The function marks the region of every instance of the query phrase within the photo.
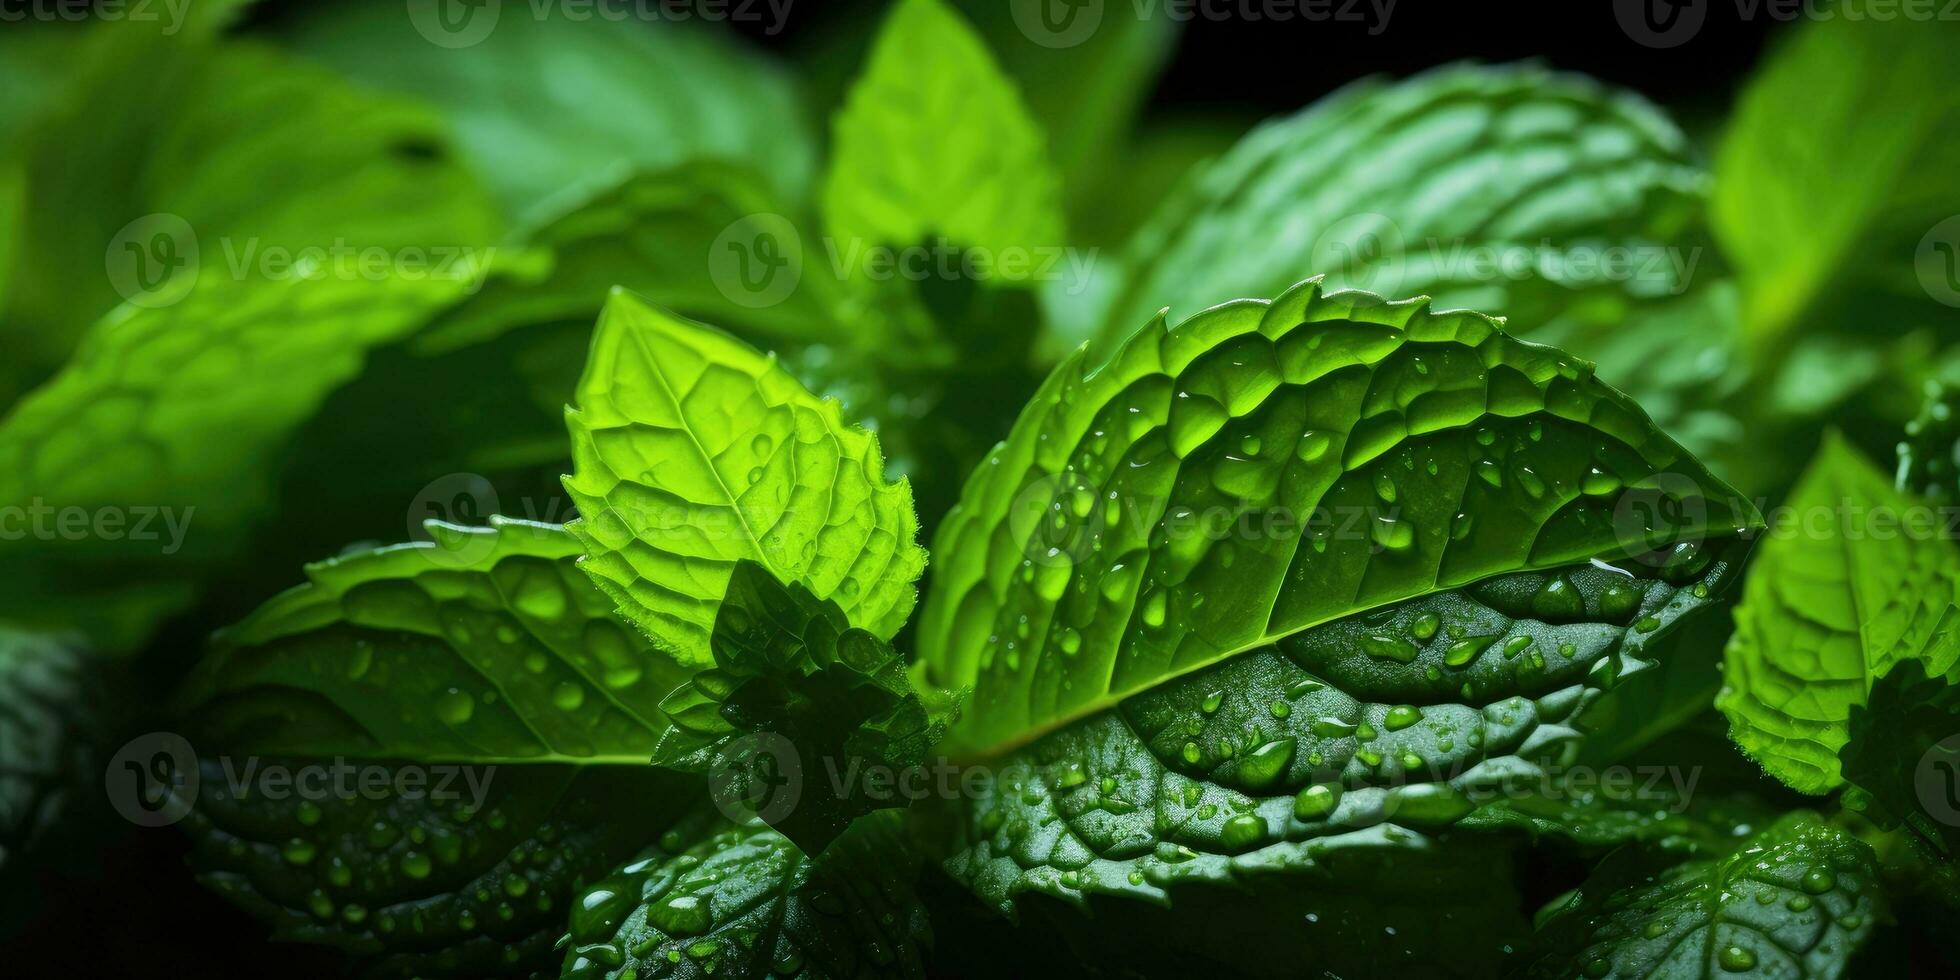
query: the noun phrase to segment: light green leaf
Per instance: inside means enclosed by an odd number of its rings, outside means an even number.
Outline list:
[[[947,866],[988,904],[1010,909],[1017,894],[1036,891],[1078,904],[1091,894],[1114,894],[1172,903],[1186,883],[1232,883],[1307,869],[1321,850],[1351,838],[1450,830],[1451,826],[1518,827],[1600,843],[1656,833],[1653,799],[1643,812],[1592,820],[1555,804],[1552,816],[1506,805],[1551,783],[1582,737],[1578,720],[1605,688],[1653,666],[1651,645],[1734,577],[1734,559],[1684,555],[1660,575],[1642,563],[1577,565],[1548,573],[1518,573],[1297,632],[1270,646],[1173,680],[1009,754],[990,790],[963,815],[965,848]]]
[[[1784,335],[1804,322],[1830,290],[1837,295],[1896,294],[1925,299],[1911,260],[1935,224],[1960,211],[1960,188],[1948,176],[1960,169],[1960,142],[1951,137],[1960,120],[1960,67],[1951,55],[1960,38],[1960,23],[1949,19],[1838,17],[1806,23],[1772,56],[1744,91],[1719,149],[1710,219],[1744,287],[1748,338],[1755,353],[1775,356]]]
[[[657,702],[687,674],[648,645],[628,623],[612,617],[610,601],[575,566],[580,544],[561,527],[493,518],[490,528],[466,528],[430,521],[431,541],[365,551],[308,567],[309,583],[276,597],[220,637],[217,651],[198,668],[185,695],[186,710],[210,741],[241,751],[440,761],[601,763],[636,766],[646,763],[666,722]]]
[[[918,637],[931,681],[942,688],[974,687],[974,703],[952,737],[966,751],[1021,741],[1159,683],[1332,620],[1509,572],[1647,552],[1682,540],[1729,536],[1754,524],[1754,510],[1654,427],[1630,400],[1594,378],[1589,364],[1508,337],[1487,317],[1352,292],[1327,294],[1312,280],[1271,301],[1242,301],[1214,308],[1170,328],[1159,318],[1092,373],[1082,352],[1055,371],[941,527],[934,550],[941,558]]]
[[[1814,813],[1791,814],[1727,858],[1683,864],[1655,875],[1641,854],[1626,851],[1610,860],[1542,924],[1531,977],[1710,978],[1740,976],[1827,980],[1843,975],[1851,957],[1873,933],[1880,910],[1876,860],[1869,845],[1820,821]]]
[[[271,479],[283,445],[330,392],[360,373],[367,350],[404,336],[464,291],[466,282],[435,279],[229,279],[212,276],[174,303],[152,308],[126,304],[98,323],[66,369],[0,419],[0,503],[20,508],[39,529],[0,543],[0,568],[13,586],[0,595],[0,613],[26,623],[77,623],[119,648],[140,639],[158,616],[193,596],[201,574],[236,553],[270,503]]]
[[[1822,794],[1840,785],[1839,760],[1853,706],[1863,704],[1875,680],[1905,661],[1924,660],[1929,671],[1943,674],[1960,654],[1960,647],[1935,647],[1940,632],[1960,627],[1947,613],[1960,598],[1960,554],[1941,534],[1943,525],[1930,509],[1902,492],[1835,433],[1827,439],[1784,505],[1788,516],[1765,543],[1746,584],[1726,656],[1725,685],[1718,704],[1729,717],[1733,739],[1771,774],[1798,791]]]
[[[156,35],[154,25],[115,23],[88,47],[59,106],[28,135],[23,153],[27,191],[17,234],[33,246],[15,252],[0,337],[11,356],[5,370],[28,383],[38,382],[75,348],[84,328],[126,299],[160,306],[175,297],[179,282],[282,278],[301,248],[323,249],[320,277],[371,280],[360,257],[369,248],[406,262],[409,248],[429,263],[494,244],[502,229],[491,200],[455,158],[439,118],[419,106],[352,87],[330,72],[256,44]]]
[[[769,753],[789,752],[799,773],[855,773],[868,766],[899,774],[925,764],[927,751],[944,735],[945,723],[912,688],[905,661],[887,642],[851,625],[834,603],[817,601],[802,585],[784,585],[758,563],[745,559],[736,565],[716,619],[711,640],[716,667],[699,672],[660,703],[670,722],[654,752],[653,764],[691,772],[712,773],[727,784],[715,788],[726,802],[743,801],[808,854],[818,854],[856,818],[877,809],[904,806],[911,801],[895,794],[879,797],[854,784],[829,793],[822,780],[812,779],[786,811],[773,813],[769,805],[786,759],[754,759],[763,745]]]
[[[601,316],[569,424],[574,472],[564,482],[583,518],[569,526],[586,547],[582,566],[659,645],[687,667],[710,665],[709,632],[735,562],[745,558],[759,562],[780,580],[801,585],[842,608],[853,624],[887,639],[906,621],[917,598],[913,582],[925,565],[908,483],[886,481],[876,437],[843,423],[836,403],[814,397],[775,361],[726,334],[657,309],[624,292],[614,292]]]
[[[827,234],[845,262],[860,263],[863,247],[912,247],[937,234],[962,247],[982,249],[999,258],[1006,250],[1061,246],[1063,238],[1058,179],[1048,158],[1043,137],[1018,94],[964,20],[939,0],[899,0],[875,43],[865,69],[834,122],[834,151],[822,197]]]
[[[295,47],[369,86],[408,93],[438,107],[448,120],[468,161],[495,191],[514,221],[531,222],[617,184],[627,173],[719,160],[755,168],[771,190],[792,201],[805,199],[817,154],[814,128],[798,101],[790,75],[769,58],[716,31],[681,23],[648,24],[609,16],[535,16],[530,8],[502,10],[502,25],[459,47],[435,47],[396,4],[314,11],[289,34]],[[484,7],[471,19],[497,26],[499,12]]]
[[[1683,265],[1700,255],[1691,231],[1697,224],[1706,177],[1690,158],[1687,140],[1658,110],[1634,95],[1536,66],[1445,67],[1396,84],[1359,82],[1293,116],[1268,123],[1247,136],[1226,156],[1192,174],[1116,257],[1127,279],[1102,314],[1062,326],[1070,342],[1092,338],[1106,352],[1165,306],[1175,319],[1235,298],[1272,295],[1308,275],[1326,275],[1330,285],[1400,295],[1431,294],[1441,306],[1501,311],[1519,332],[1534,331],[1565,317],[1589,324],[1613,322],[1642,299],[1677,294],[1689,284]],[[1622,273],[1594,261],[1622,249],[1633,259]]]
[[[642,975],[694,979],[709,977],[861,978],[925,976],[924,956],[931,943],[930,925],[910,885],[918,864],[892,822],[862,821],[819,859],[806,858],[790,841],[759,823],[733,825],[708,813],[682,824],[616,872],[583,891],[572,913],[562,976],[571,980],[621,980]]]
[[[379,761],[353,768],[344,760],[325,758],[203,759],[196,798],[182,824],[193,840],[190,862],[200,881],[271,928],[274,940],[328,944],[362,959],[368,975],[380,977],[478,977],[548,971],[556,957],[555,942],[581,885],[604,874],[676,818],[697,790],[674,775],[637,768],[582,769],[553,765],[447,767]],[[271,767],[280,767],[319,786],[385,785],[379,797],[352,793],[314,798],[253,790]],[[241,779],[251,792],[234,796],[232,782]]]

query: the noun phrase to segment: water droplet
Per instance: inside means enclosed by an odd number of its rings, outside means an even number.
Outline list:
[[[1303,433],[1296,445],[1296,455],[1302,462],[1313,462],[1325,456],[1331,447],[1331,437],[1326,433],[1309,430]]]
[[[574,711],[581,707],[584,701],[585,693],[583,687],[575,682],[567,681],[558,684],[555,688],[552,695],[552,703],[559,709],[565,711]]]
[[[1374,489],[1381,500],[1386,503],[1394,503],[1397,498],[1397,488],[1393,481],[1386,472],[1378,472],[1373,477]]]
[[[1474,471],[1481,480],[1493,488],[1501,488],[1503,484],[1503,477],[1502,470],[1499,464],[1491,460],[1481,460],[1474,466]]]
[[[1227,820],[1221,829],[1221,841],[1226,848],[1234,851],[1243,850],[1259,843],[1264,839],[1266,831],[1264,821],[1254,814],[1239,814]]]
[[[1246,754],[1241,760],[1237,770],[1240,781],[1251,789],[1263,789],[1278,781],[1285,773],[1292,760],[1295,749],[1295,740],[1288,738],[1266,743]]]
[[[1531,498],[1535,499],[1542,498],[1547,491],[1546,483],[1534,470],[1527,466],[1518,466],[1515,475],[1520,485]]]
[[[1447,666],[1458,667],[1468,664],[1484,651],[1497,639],[1496,635],[1466,637],[1453,642],[1446,651],[1444,661]]]
[[[417,851],[408,851],[403,854],[399,862],[402,872],[410,878],[419,880],[426,878],[432,873],[433,863],[427,854]]]
[[[475,702],[468,693],[452,687],[438,698],[436,708],[437,717],[445,723],[454,726],[465,724],[472,718]]]
[[[1621,488],[1622,484],[1617,477],[1595,466],[1590,468],[1582,480],[1581,488],[1583,493],[1592,496],[1605,496]]]
[[[1308,787],[1300,791],[1295,798],[1294,812],[1296,817],[1303,821],[1320,819],[1333,811],[1338,801],[1337,789],[1331,785],[1321,784]]]
[[[1410,522],[1383,515],[1377,515],[1371,534],[1376,544],[1387,551],[1398,552],[1406,551],[1412,547],[1415,539],[1414,528]]]
[[[1419,648],[1405,636],[1389,634],[1363,634],[1357,641],[1365,653],[1377,658],[1390,660],[1400,663],[1412,663],[1420,654]]]
[[[1806,871],[1800,880],[1800,885],[1805,892],[1814,895],[1820,895],[1830,891],[1836,886],[1836,875],[1831,869],[1818,867]]]
[[[1166,614],[1167,598],[1165,590],[1160,589],[1152,592],[1145,598],[1141,610],[1141,618],[1145,625],[1153,629],[1160,628],[1166,623]]]
[[[1396,705],[1388,711],[1384,718],[1384,727],[1389,731],[1400,731],[1418,723],[1422,718],[1422,714],[1419,709],[1411,705]]]
[[[1757,955],[1751,950],[1740,946],[1730,945],[1723,948],[1718,954],[1718,962],[1722,969],[1732,972],[1740,972],[1753,969],[1757,962]]]

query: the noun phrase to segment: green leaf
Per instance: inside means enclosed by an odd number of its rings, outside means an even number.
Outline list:
[[[1929,381],[1920,413],[1905,425],[1905,438],[1898,443],[1897,485],[1901,490],[1940,504],[1953,503],[1960,486],[1960,415],[1956,415],[1955,408],[1960,406],[1960,392],[1935,381]]]
[[[1009,250],[1061,246],[1064,237],[1057,176],[1047,156],[1043,135],[1012,85],[965,21],[941,0],[900,0],[885,23],[863,71],[834,122],[834,150],[822,198],[827,232],[845,262],[858,263],[862,247],[912,247],[938,234],[959,246],[982,249],[999,258]]]
[[[1880,912],[1876,860],[1869,845],[1821,822],[1813,813],[1791,814],[1725,859],[1685,863],[1656,875],[1639,854],[1627,851],[1608,861],[1542,924],[1532,976],[1711,978],[1741,975],[1824,980],[1842,975],[1853,953],[1871,936]]]
[[[211,739],[239,751],[441,761],[644,764],[666,723],[657,702],[687,675],[611,612],[609,599],[575,568],[579,543],[561,527],[495,518],[487,529],[428,523],[431,541],[361,552],[308,567],[309,583],[279,595],[220,638],[218,649],[198,669],[185,696],[187,712]]]
[[[574,202],[520,233],[527,250],[521,262],[541,265],[490,278],[481,291],[437,321],[417,341],[424,350],[446,350],[478,342],[520,326],[564,320],[593,321],[612,287],[622,285],[675,312],[761,335],[803,343],[853,343],[863,340],[832,320],[836,296],[819,254],[781,236],[775,240],[798,264],[775,274],[799,277],[781,298],[742,279],[744,255],[730,246],[750,247],[755,236],[795,230],[787,219],[775,220],[788,208],[755,171],[739,165],[698,162],[664,170],[637,172]]]
[[[200,881],[272,928],[273,939],[331,945],[363,959],[369,975],[389,977],[523,975],[529,970],[548,970],[557,956],[554,945],[580,886],[601,876],[677,817],[693,793],[678,776],[641,769],[589,769],[552,765],[442,767],[396,761],[354,765],[341,758],[228,758],[202,760],[197,797],[182,824],[194,842],[190,861]],[[233,794],[234,779],[256,788],[273,767],[285,767],[299,786],[353,787],[310,798],[296,792]],[[384,788],[378,795],[358,792],[364,781]]]
[[[562,977],[589,980],[655,976],[683,978],[773,976],[809,978],[922,977],[931,928],[910,886],[917,863],[890,822],[862,822],[819,859],[806,858],[790,841],[759,823],[733,825],[706,813],[678,827],[612,875],[585,890],[573,910]]]
[[[1836,317],[1813,317],[1820,303],[1846,297],[1852,310],[1867,306],[1873,294],[1926,298],[1908,262],[1936,223],[1960,210],[1960,190],[1945,176],[1960,168],[1960,143],[1950,136],[1960,121],[1960,69],[1951,56],[1960,26],[1950,19],[1837,17],[1805,24],[1770,58],[1743,92],[1717,155],[1711,221],[1744,286],[1748,336],[1755,354],[1775,356],[1785,335],[1807,321],[1829,323]]]
[[[1945,673],[1960,655],[1960,647],[1935,645],[1942,632],[1960,627],[1949,611],[1960,598],[1960,555],[1944,537],[1938,516],[1899,490],[1839,436],[1830,434],[1784,506],[1789,517],[1763,545],[1736,612],[1736,631],[1726,651],[1725,686],[1718,704],[1729,717],[1733,739],[1771,774],[1798,791],[1820,795],[1841,785],[1838,754],[1845,744],[1852,707],[1864,703],[1875,681],[1902,663],[1921,660],[1931,673]]]
[[[617,184],[625,174],[718,160],[753,167],[763,175],[769,188],[791,201],[804,199],[818,152],[814,129],[797,98],[792,77],[771,59],[718,32],[679,22],[651,26],[634,19],[603,16],[534,16],[532,9],[503,11],[504,26],[458,47],[437,47],[393,5],[364,5],[352,10],[315,11],[290,33],[294,46],[366,85],[408,93],[441,109],[465,155],[517,222],[530,222]],[[477,20],[496,26],[499,13],[484,8],[454,39],[467,40]]]
[[[1329,285],[1400,295],[1431,294],[1441,306],[1501,311],[1521,333],[1565,319],[1611,324],[1641,299],[1676,295],[1688,285],[1687,260],[1698,257],[1693,238],[1706,178],[1691,159],[1687,139],[1656,109],[1633,94],[1534,66],[1448,66],[1395,84],[1357,82],[1296,115],[1262,125],[1222,158],[1191,175],[1115,258],[1126,278],[1104,310],[1062,327],[1070,343],[1092,338],[1107,352],[1163,307],[1179,318],[1233,298],[1273,295],[1307,275],[1327,275]],[[1637,260],[1624,276],[1593,264],[1538,261],[1551,256],[1607,255],[1609,249],[1628,249]]]
[[[600,319],[587,367],[566,420],[572,436],[573,473],[564,483],[583,517],[569,526],[589,553],[581,565],[616,600],[624,614],[685,666],[710,664],[709,632],[735,562],[745,558],[760,562],[780,580],[800,584],[842,608],[854,624],[887,639],[906,621],[917,597],[913,583],[924,566],[909,484],[886,482],[875,436],[844,424],[836,403],[815,398],[775,361],[730,336],[659,310],[623,292],[614,292]]]
[[[1243,301],[1216,307],[1172,327],[1154,321],[1093,373],[1080,353],[1055,371],[939,530],[935,551],[941,558],[918,637],[931,682],[942,688],[974,687],[974,702],[952,737],[966,751],[1025,740],[1167,679],[1270,644],[1312,626],[1496,575],[1660,548],[1677,541],[1728,536],[1755,523],[1754,510],[1649,422],[1631,401],[1594,378],[1588,364],[1508,337],[1487,317],[1351,292],[1327,294],[1312,280],[1273,301]]]
[[[924,764],[928,750],[943,736],[945,724],[912,689],[905,660],[885,641],[852,625],[834,603],[817,600],[802,585],[784,585],[758,563],[743,559],[732,574],[718,612],[711,641],[716,667],[699,672],[661,702],[670,723],[654,753],[653,764],[728,778],[731,784],[715,788],[728,799],[753,801],[762,818],[808,853],[818,854],[857,817],[880,808],[905,806],[908,800],[895,794],[872,796],[862,781],[852,779],[841,796],[824,792],[828,776],[857,774],[872,766],[896,774]],[[747,783],[752,778],[778,779],[787,760],[771,758],[762,774],[749,767],[758,753],[790,752],[802,781],[800,797],[781,814],[771,812],[772,785]]]
[[[28,632],[0,625],[0,872],[9,896],[0,906],[0,931],[11,932],[17,910],[12,897],[16,887],[32,891],[25,883],[13,880],[22,856],[32,851],[51,831],[70,817],[71,800],[79,793],[99,792],[100,755],[106,735],[102,707],[103,674],[76,637]]]
[[[152,24],[114,23],[79,55],[75,81],[55,110],[29,133],[22,150],[28,194],[17,234],[33,246],[16,252],[0,334],[11,356],[6,370],[28,384],[38,382],[75,348],[84,328],[127,298],[158,307],[173,300],[180,283],[287,277],[282,255],[298,256],[304,248],[327,250],[322,276],[364,285],[367,248],[406,262],[410,248],[435,265],[439,250],[483,249],[502,234],[493,202],[455,158],[439,118],[417,105],[352,87],[331,72],[259,45],[197,37],[159,37]],[[153,288],[152,279],[175,268],[177,277]]]
[[[367,350],[404,336],[467,288],[457,280],[385,278],[374,281],[335,279],[233,280],[208,276],[178,302],[154,308],[126,305],[98,322],[66,369],[0,419],[0,503],[22,508],[36,524],[15,540],[0,541],[0,569],[14,586],[0,594],[0,613],[19,622],[84,625],[110,649],[134,645],[160,617],[193,596],[202,574],[236,554],[271,503],[273,471],[291,435],[333,390],[360,373]],[[75,515],[84,519],[84,531],[73,533]]]
[[[1960,731],[1960,670],[1950,669],[1944,674],[1932,671],[1932,663],[1903,663],[1873,683],[1867,704],[1852,706],[1846,742],[1839,751],[1843,779],[1863,791],[1861,812],[1888,829],[1908,822],[1921,829],[1929,840],[1946,840],[1949,851],[1960,845],[1960,810],[1953,795],[1960,754],[1950,742]],[[1941,642],[1953,645],[1960,636],[1948,633]]]
[[[963,813],[965,848],[947,867],[989,904],[1007,909],[1020,892],[1040,892],[1074,903],[1099,892],[1166,902],[1184,882],[1222,883],[1297,870],[1346,836],[1441,830],[1548,782],[1582,736],[1576,721],[1605,687],[1652,666],[1650,646],[1733,577],[1733,558],[1683,556],[1660,574],[1643,563],[1591,564],[1504,576],[1294,633],[1272,645],[1174,680],[1008,754],[990,791]],[[1529,823],[1538,831],[1555,830],[1552,820],[1507,819],[1493,812],[1480,814],[1483,827]],[[1615,822],[1624,833],[1650,829],[1637,817]],[[1587,823],[1571,835],[1603,833]]]

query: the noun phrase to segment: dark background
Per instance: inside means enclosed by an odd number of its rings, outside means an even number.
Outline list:
[[[1503,61],[1533,59],[1631,88],[1667,107],[1704,146],[1760,55],[1782,25],[1764,15],[1745,23],[1734,4],[1709,1],[1707,21],[1691,42],[1660,51],[1634,42],[1618,26],[1611,1],[1466,3],[1454,0],[1397,0],[1385,30],[1370,36],[1368,23],[1192,19],[1185,25],[1143,117],[1217,117],[1239,126],[1298,109],[1355,78],[1377,73],[1404,75],[1456,60]],[[136,830],[108,810],[97,779],[87,780],[55,842],[26,873],[30,882],[5,882],[6,900],[36,904],[25,932],[5,939],[14,976],[73,975],[120,977],[341,975],[345,966],[336,952],[313,947],[267,943],[265,927],[191,881],[185,866],[186,840],[170,830]],[[728,26],[789,60],[861,45],[883,14],[883,2],[792,0],[785,29],[772,37],[756,22]],[[255,7],[244,23],[245,30],[275,28],[300,5],[266,2]],[[1132,0],[1108,0],[1105,16],[1127,15]],[[1216,0],[1211,9],[1239,9],[1240,0]]]

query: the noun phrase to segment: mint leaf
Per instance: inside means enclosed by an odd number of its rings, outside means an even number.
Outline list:
[[[1851,708],[1864,702],[1875,680],[1908,662],[1923,661],[1927,672],[1946,673],[1960,654],[1960,647],[1937,644],[1941,634],[1957,628],[1949,611],[1960,598],[1960,554],[1939,534],[1940,524],[1916,525],[1910,518],[1921,504],[1901,492],[1839,436],[1830,435],[1786,501],[1793,522],[1763,545],[1736,611],[1736,631],[1727,648],[1724,691],[1718,703],[1730,720],[1732,737],[1742,749],[1782,782],[1804,793],[1823,794],[1841,785],[1838,755],[1846,743]]]
[[[557,955],[554,945],[582,884],[598,878],[676,818],[692,790],[676,776],[639,769],[582,769],[558,765],[464,767],[463,775],[422,763],[376,762],[345,779],[416,779],[425,795],[388,792],[377,799],[357,794],[315,800],[264,793],[232,794],[231,780],[258,776],[246,766],[283,766],[297,774],[316,767],[327,776],[313,785],[333,785],[335,758],[203,759],[197,799],[182,824],[194,842],[190,861],[200,881],[271,928],[274,939],[332,945],[361,959],[369,975],[390,977],[522,975],[528,970],[547,970]]]
[[[76,348],[84,328],[129,298],[161,307],[191,278],[207,286],[286,275],[276,256],[331,249],[344,258],[324,276],[361,286],[344,257],[372,247],[399,258],[407,250],[482,248],[495,242],[503,229],[492,202],[453,155],[440,119],[418,105],[353,87],[331,72],[261,45],[220,40],[199,31],[161,37],[153,23],[106,23],[78,57],[74,81],[21,147],[27,190],[17,233],[34,247],[16,253],[5,295],[0,337],[11,355],[4,369],[26,387],[39,382]],[[276,377],[276,366],[256,363],[248,373]],[[153,288],[152,280],[175,267],[179,278]]]
[[[1960,192],[1943,175],[1960,168],[1960,145],[1949,137],[1960,120],[1960,69],[1950,57],[1960,26],[1949,19],[1833,18],[1805,24],[1774,52],[1743,92],[1717,154],[1711,221],[1744,289],[1748,346],[1759,356],[1772,357],[1788,346],[1784,338],[1805,323],[1829,324],[1839,308],[1865,312],[1892,297],[1921,301],[1912,316],[1929,323],[1942,322],[1947,312],[1923,303],[1926,294],[1895,258],[1916,255],[1933,223],[1960,210]]]
[[[111,650],[136,644],[162,615],[188,602],[204,573],[235,555],[270,505],[272,472],[291,435],[332,391],[360,373],[367,350],[404,336],[467,288],[463,281],[405,278],[234,280],[211,276],[175,304],[152,308],[125,306],[96,324],[81,350],[62,372],[0,419],[0,502],[29,514],[44,512],[43,531],[0,542],[0,570],[14,587],[0,594],[0,614],[27,624],[82,623]],[[111,533],[90,533],[85,541],[63,541],[46,529],[60,511],[118,520]]]
[[[1458,66],[1438,69],[1398,83],[1357,82],[1295,115],[1267,123],[1245,137],[1224,157],[1194,172],[1117,256],[1124,278],[1106,308],[1061,327],[1070,343],[1093,338],[1099,351],[1109,351],[1163,307],[1179,318],[1235,298],[1273,295],[1307,275],[1326,275],[1329,285],[1399,295],[1431,294],[1441,307],[1501,311],[1518,332],[1531,332],[1561,320],[1611,325],[1643,298],[1672,296],[1689,284],[1684,269],[1654,259],[1687,259],[1706,181],[1682,132],[1643,99],[1585,78],[1532,66]],[[1602,253],[1623,248],[1648,260],[1623,278],[1558,260],[1569,252]],[[1490,271],[1498,255],[1507,259],[1504,274]],[[1540,264],[1549,243],[1555,261]]]
[[[974,687],[973,704],[951,737],[964,750],[1011,744],[1095,712],[1158,682],[1270,644],[1312,626],[1507,572],[1555,567],[1600,556],[1638,554],[1683,540],[1729,536],[1754,524],[1754,510],[1651,424],[1629,399],[1595,379],[1586,363],[1510,338],[1489,318],[1351,292],[1325,294],[1315,279],[1270,302],[1239,300],[1167,327],[1159,317],[1092,373],[1083,353],[1057,368],[937,533],[939,563],[918,636],[929,679],[940,688]]]
[[[909,617],[925,555],[915,542],[917,523],[907,482],[886,482],[876,437],[843,423],[837,404],[815,398],[775,361],[728,335],[666,313],[623,292],[614,292],[601,316],[575,408],[566,415],[572,438],[573,473],[564,483],[584,518],[570,525],[589,555],[580,565],[619,603],[620,611],[685,666],[710,664],[709,634],[721,596],[738,559],[753,559],[783,581],[799,583],[841,607],[855,625],[887,638]]]
[[[1057,177],[1048,158],[1043,136],[1013,87],[967,23],[941,0],[899,0],[878,36],[863,71],[834,122],[834,148],[822,199],[827,232],[841,249],[884,246],[911,247],[938,234],[960,246],[985,250],[997,258],[1007,250],[1060,246],[1064,239]]]
[[[947,867],[989,904],[1007,909],[1021,892],[1041,892],[1079,905],[1090,894],[1119,894],[1163,902],[1185,883],[1224,883],[1300,870],[1325,848],[1370,830],[1389,836],[1448,829],[1469,817],[1479,826],[1528,824],[1540,832],[1572,824],[1571,835],[1595,838],[1603,831],[1579,814],[1532,820],[1479,811],[1544,784],[1577,746],[1584,710],[1618,679],[1652,667],[1650,646],[1733,577],[1733,558],[1684,554],[1667,571],[1591,564],[1504,576],[1293,633],[1272,645],[1163,684],[1008,754],[990,791],[963,818],[965,848]],[[1615,821],[1620,834],[1652,831],[1649,814]]]
[[[645,24],[633,19],[566,12],[504,11],[504,18],[522,17],[525,23],[495,29],[499,14],[486,8],[464,21],[459,40],[473,40],[456,47],[435,48],[396,6],[363,6],[304,17],[288,35],[297,49],[372,87],[406,93],[441,110],[465,155],[517,223],[530,223],[616,184],[628,173],[718,161],[756,168],[773,191],[793,201],[806,196],[818,153],[814,128],[801,106],[788,72],[770,58],[713,30],[682,23]]]
[[[711,772],[736,784],[716,787],[728,799],[758,801],[762,818],[808,853],[818,854],[857,817],[883,807],[904,806],[908,801],[894,794],[884,800],[869,796],[858,783],[841,797],[822,791],[826,776],[880,766],[896,774],[924,763],[928,749],[943,735],[945,724],[912,689],[904,661],[888,643],[851,624],[836,604],[818,600],[800,585],[785,586],[760,564],[743,559],[734,569],[717,615],[711,641],[716,667],[700,672],[660,703],[671,723],[654,752],[653,763],[690,772]],[[761,739],[792,753],[806,791],[784,814],[772,814],[763,805],[771,788],[741,781],[753,777],[777,778],[778,772],[757,774],[735,750]],[[771,759],[772,771],[784,761]]]
[[[931,928],[909,882],[917,863],[891,824],[872,820],[859,825],[819,859],[808,858],[782,836],[759,824],[733,825],[707,814],[682,824],[609,877],[584,890],[573,909],[562,977],[588,980],[642,976],[922,977]]]
[[[431,542],[376,549],[308,566],[309,583],[276,597],[220,637],[218,648],[198,669],[185,692],[185,709],[211,740],[238,751],[434,761],[644,764],[666,722],[657,704],[686,674],[611,613],[609,600],[575,567],[580,545],[562,527],[494,518],[488,528],[464,528],[430,521]]]
[[[1814,814],[1798,813],[1788,816],[1727,858],[1683,864],[1656,874],[1639,853],[1628,851],[1611,858],[1542,924],[1531,977],[1719,977],[1739,974],[1800,978],[1841,977],[1851,957],[1872,934],[1880,911],[1876,862],[1870,846],[1820,821]]]

